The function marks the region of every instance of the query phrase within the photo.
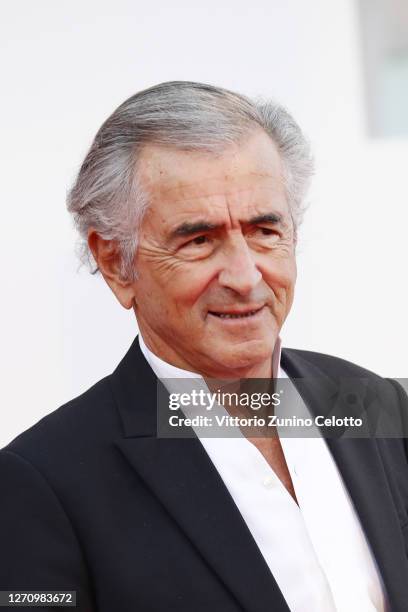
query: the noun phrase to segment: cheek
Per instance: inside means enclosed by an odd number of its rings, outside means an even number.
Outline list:
[[[264,261],[262,267],[260,266],[264,281],[273,289],[292,290],[296,280],[297,273],[296,262],[294,258],[287,258],[283,259],[280,259]]]
[[[210,284],[217,275],[213,267],[206,262],[197,262],[193,265],[189,264],[179,268],[178,273],[174,278],[172,282],[166,297],[171,299],[184,307],[190,308],[201,301],[204,301],[204,297]]]

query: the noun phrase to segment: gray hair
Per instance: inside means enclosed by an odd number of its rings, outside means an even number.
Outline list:
[[[163,145],[186,151],[200,151],[218,154],[232,144],[239,144],[259,126],[271,137],[281,155],[287,196],[295,231],[301,222],[305,208],[304,200],[313,170],[313,163],[309,145],[296,122],[283,107],[269,100],[258,99],[252,100],[245,96],[225,89],[205,84],[183,81],[174,81],[160,84],[135,94],[119,106],[100,128],[83,162],[76,179],[68,195],[67,204],[80,235],[80,258],[92,266],[93,259],[88,247],[87,238],[89,228],[94,228],[103,239],[116,241],[121,259],[121,273],[124,278],[136,279],[134,260],[138,243],[138,231],[149,202],[148,195],[141,187],[138,175],[138,162],[141,150],[147,144]]]

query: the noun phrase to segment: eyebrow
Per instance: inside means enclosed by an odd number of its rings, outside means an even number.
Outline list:
[[[275,213],[265,213],[267,214],[263,214],[250,218],[247,223],[253,225],[261,223],[266,223],[273,224],[277,225],[282,223],[282,215]]]
[[[220,229],[224,224],[215,224],[202,220],[204,221],[198,221],[194,223],[184,222],[173,230],[171,234],[171,238],[189,236],[197,233],[210,231]],[[267,223],[276,225],[282,223],[282,216],[275,213],[267,213],[252,217],[244,223],[252,225],[262,223]]]
[[[183,223],[179,226],[172,232],[171,237],[184,236],[188,236],[200,232],[210,231],[215,229],[219,229],[223,225],[210,223],[205,221],[200,221],[193,223],[189,223],[187,222]]]

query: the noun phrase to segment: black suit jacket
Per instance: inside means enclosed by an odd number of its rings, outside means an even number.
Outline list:
[[[115,372],[23,433],[0,452],[0,590],[77,590],[77,609],[82,612],[157,612],[167,611],[192,612],[288,612],[288,606],[227,489],[198,439],[156,439],[156,378],[144,358],[136,339]],[[393,612],[408,611],[408,464],[404,439],[336,439],[327,442],[350,493],[383,578]],[[284,349],[281,362],[290,377],[321,379],[321,388],[301,391],[311,411],[326,413],[332,409],[341,377],[367,380],[381,387],[382,406],[404,415],[408,411],[407,398],[399,386],[342,360],[312,352]],[[367,401],[366,387],[360,399]]]

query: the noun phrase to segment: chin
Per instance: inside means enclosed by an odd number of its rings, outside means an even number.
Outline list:
[[[266,345],[264,341],[260,341],[257,347],[253,346],[253,344],[245,349],[238,347],[237,346],[233,352],[228,351],[228,352],[219,351],[216,355],[215,361],[221,366],[223,370],[229,371],[227,370],[235,371],[245,369],[250,369],[272,358],[273,349],[269,346]]]

